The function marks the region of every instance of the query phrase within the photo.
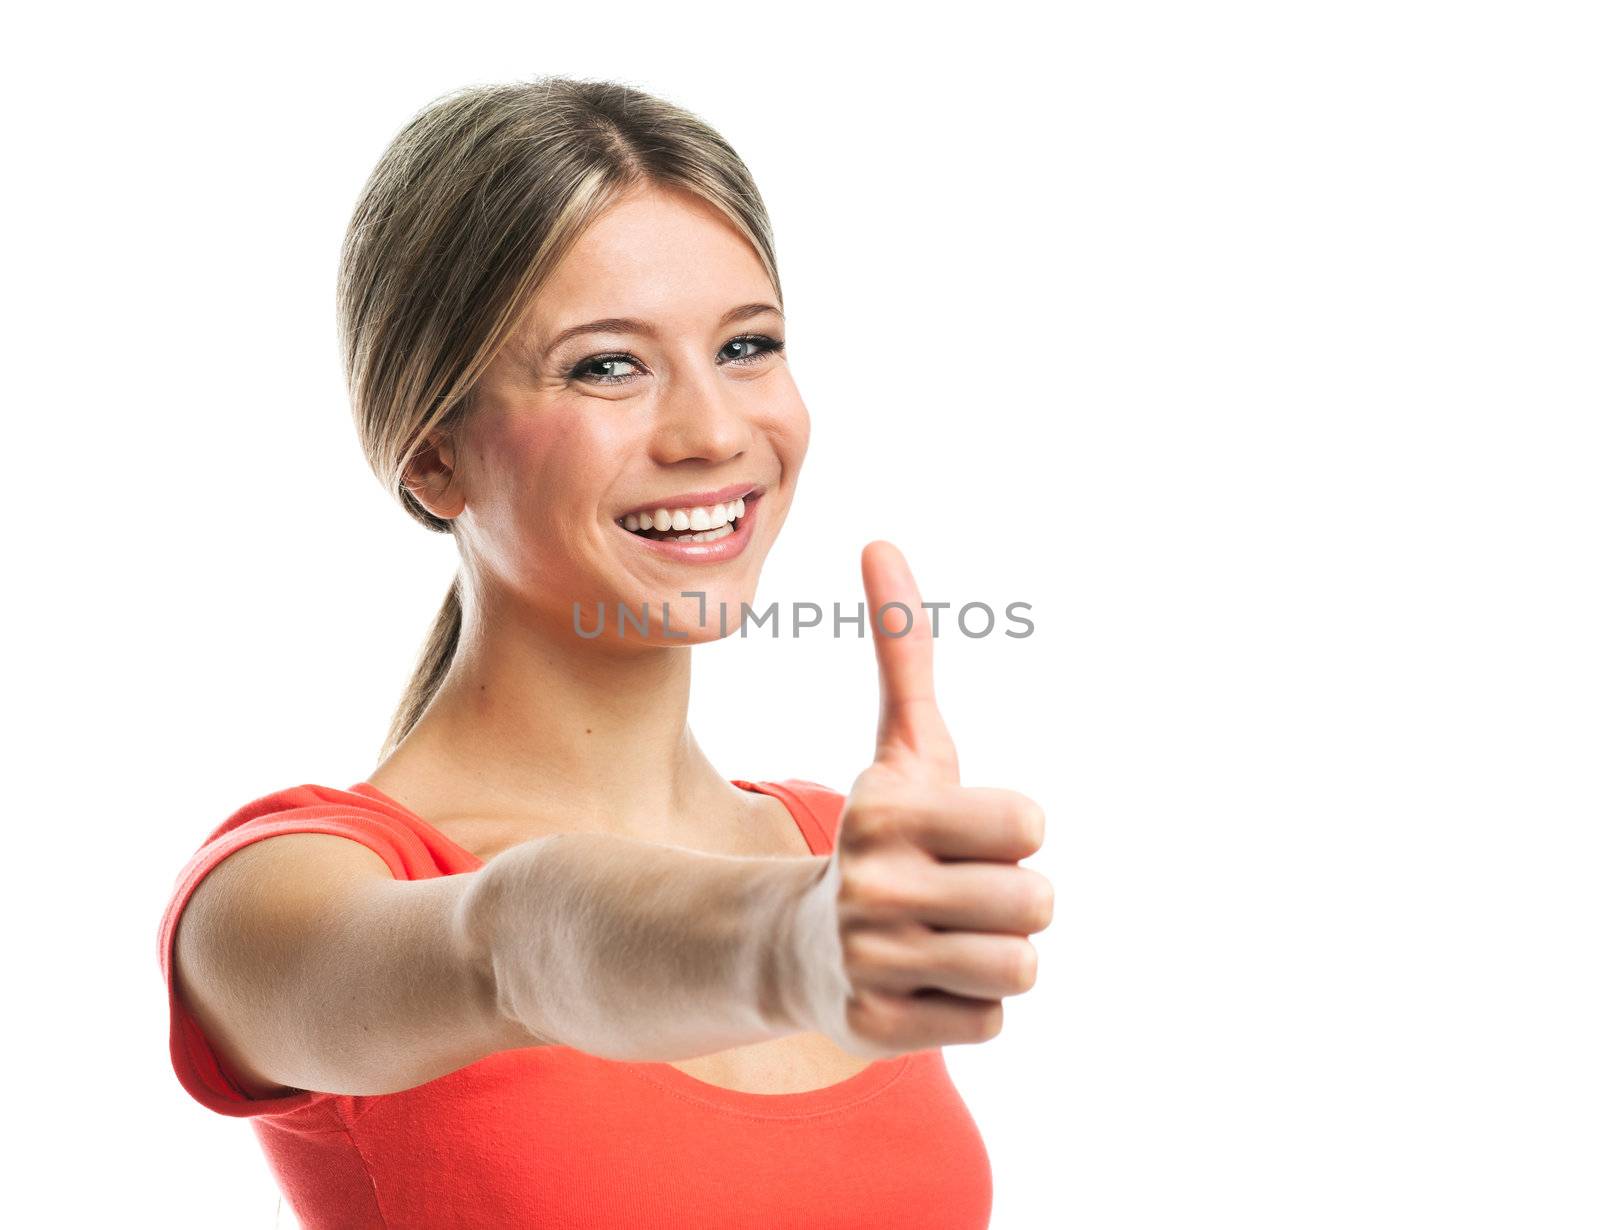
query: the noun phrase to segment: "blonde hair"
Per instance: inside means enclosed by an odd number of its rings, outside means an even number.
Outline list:
[[[406,468],[430,433],[448,434],[469,414],[475,384],[519,324],[533,296],[586,226],[627,191],[646,184],[684,188],[720,209],[760,256],[782,307],[770,221],[749,170],[731,146],[704,121],[676,105],[617,82],[548,77],[525,82],[463,88],[435,100],[411,119],[388,145],[364,187],[345,236],[338,274],[337,305],[340,343],[356,426],[370,466],[408,513],[433,531],[452,533],[452,522],[432,515],[405,485]],[[415,726],[445,677],[459,641],[462,618],[459,570],[432,625],[388,732],[384,756]]]

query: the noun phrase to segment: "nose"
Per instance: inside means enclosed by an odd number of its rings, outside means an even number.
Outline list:
[[[696,379],[684,379],[672,382],[658,399],[656,409],[657,420],[652,440],[653,459],[662,464],[699,459],[713,464],[736,457],[749,446],[752,429],[747,410],[736,391],[713,374]]]

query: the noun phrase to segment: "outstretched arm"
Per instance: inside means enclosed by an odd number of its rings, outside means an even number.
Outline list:
[[[420,881],[396,881],[376,854],[354,840],[322,834],[287,834],[248,845],[219,864],[198,887],[179,924],[175,954],[179,992],[231,1071],[256,1095],[288,1088],[366,1095],[408,1089],[501,1050],[554,1043],[623,1060],[677,1060],[811,1028],[806,1015],[819,978],[838,977],[836,932],[800,921],[813,916],[828,859],[729,857],[595,833],[562,833],[513,846],[475,872]]]

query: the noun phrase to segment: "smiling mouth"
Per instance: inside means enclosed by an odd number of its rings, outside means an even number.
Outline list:
[[[616,523],[635,535],[657,541],[686,542],[712,542],[731,535],[738,529],[739,523],[747,514],[747,504],[753,505],[760,496],[753,495],[711,505],[688,508],[659,508],[652,511],[628,514]]]

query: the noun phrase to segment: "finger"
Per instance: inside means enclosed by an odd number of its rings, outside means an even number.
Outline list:
[[[939,785],[897,785],[893,791],[878,790],[875,782],[853,788],[854,802],[847,801],[847,811],[841,819],[837,841],[852,848],[905,841],[938,859],[978,859],[1014,862],[1039,852],[1044,836],[1044,812],[1035,801],[1017,792],[1000,788]],[[869,766],[862,776],[881,772]]]
[[[878,860],[879,868],[869,876],[865,870],[848,872],[841,898],[841,918],[848,929],[867,929],[876,925],[907,920],[936,929],[1028,936],[1048,927],[1053,917],[1054,891],[1051,881],[1036,871],[1012,863],[977,861],[917,864],[895,860]]]
[[[926,988],[969,997],[995,999],[1027,992],[1037,980],[1038,952],[1025,937],[960,931],[942,932],[923,928],[867,929],[852,937],[846,949],[848,975],[855,986],[907,995]]]
[[[890,1042],[899,1050],[930,1049],[954,1043],[986,1041],[998,1035],[1003,1023],[1003,1004],[999,1000],[964,997],[929,988],[906,996],[865,990],[853,995],[845,1013],[851,1029],[868,1040]]]
[[[880,708],[877,759],[914,763],[936,781],[960,781],[955,748],[935,701],[932,664],[933,640],[929,615],[921,606],[920,592],[902,555],[892,544],[879,540],[868,544],[861,555],[861,567],[879,672]]]

